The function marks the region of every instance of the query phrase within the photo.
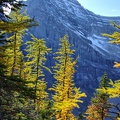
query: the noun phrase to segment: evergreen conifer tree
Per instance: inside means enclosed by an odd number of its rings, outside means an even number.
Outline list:
[[[108,113],[108,111],[110,107],[110,103],[108,101],[109,96],[108,94],[98,90],[101,89],[107,89],[107,88],[109,85],[109,81],[107,73],[105,72],[101,79],[99,87],[96,91],[96,93],[95,93],[93,98],[91,99],[91,103],[88,107],[87,111],[86,112],[87,116],[86,119],[89,120],[103,120],[109,116]]]

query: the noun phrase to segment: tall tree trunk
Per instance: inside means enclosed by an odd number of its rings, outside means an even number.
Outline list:
[[[14,38],[15,36],[14,40],[15,38],[14,43],[14,49],[13,47],[14,51],[13,52],[14,56],[13,63],[12,67],[11,76],[13,76],[15,70],[16,58],[17,58],[16,51],[16,46],[17,42],[16,44],[17,40],[17,34],[16,32]]]
[[[39,49],[38,55],[37,62],[36,74],[35,87],[35,94],[34,103],[36,103],[36,97],[37,87],[39,74],[39,64],[40,56],[41,52],[40,54],[40,47]]]

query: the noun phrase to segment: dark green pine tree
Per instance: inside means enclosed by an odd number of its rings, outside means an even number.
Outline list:
[[[96,93],[95,93],[93,98],[91,99],[91,103],[88,107],[87,111],[86,112],[87,116],[86,119],[89,120],[103,120],[107,118],[108,116],[109,118],[109,114],[108,111],[110,107],[110,103],[108,101],[109,97],[108,93],[105,93],[99,89],[107,89],[107,88],[109,85],[109,81],[107,73],[105,72],[101,79],[100,84],[98,89],[96,89]]]
[[[110,86],[109,83],[110,81],[106,72],[104,72],[104,74],[101,79],[99,87],[100,88],[104,87],[105,89]]]
[[[11,11],[15,11],[22,8],[23,6],[27,6],[23,3],[23,0],[0,0],[0,20],[4,21],[8,21],[8,18],[12,18],[7,14],[6,13],[6,12],[4,8],[5,8],[8,7],[6,8],[13,10]]]

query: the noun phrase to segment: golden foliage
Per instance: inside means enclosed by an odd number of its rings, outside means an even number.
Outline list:
[[[54,77],[56,80],[56,81],[52,88],[49,89],[52,90],[56,93],[53,96],[54,103],[53,106],[53,110],[55,111],[56,117],[57,120],[74,120],[76,119],[74,115],[73,116],[72,111],[75,107],[79,108],[79,107],[78,103],[82,103],[83,101],[79,99],[82,97],[86,97],[86,94],[81,92],[79,88],[76,88],[74,83],[73,82],[73,75],[75,72],[74,66],[76,65],[77,59],[75,60],[71,57],[75,51],[70,49],[71,46],[68,41],[68,37],[67,35],[60,39],[61,44],[61,48],[58,49],[58,52],[56,52],[57,56],[55,58],[57,61],[55,68],[54,66],[54,70],[55,74]]]
[[[120,63],[116,62],[114,62],[114,66],[115,68],[119,68],[120,67]]]
[[[107,88],[107,90],[106,90],[108,94],[109,94],[111,98],[120,97],[120,80],[115,81],[115,84],[111,79],[110,84],[112,87]]]
[[[42,110],[46,107],[46,103],[45,99],[47,99],[48,95],[48,93],[46,91],[47,85],[45,81],[44,80],[44,76],[43,69],[45,69],[49,71],[51,70],[45,66],[45,63],[47,59],[46,60],[46,56],[50,51],[51,49],[48,48],[45,43],[45,40],[36,38],[34,35],[31,35],[32,39],[32,41],[27,41],[26,43],[27,47],[26,50],[28,54],[26,56],[27,60],[25,64],[26,67],[24,68],[24,72],[26,75],[27,86],[34,89],[35,91],[35,95],[34,102],[36,105],[36,107],[35,107],[37,111]]]

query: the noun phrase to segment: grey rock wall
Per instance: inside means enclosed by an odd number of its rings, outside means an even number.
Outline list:
[[[108,73],[109,77],[110,78],[115,80],[116,79],[120,78],[120,76],[119,71],[114,68],[113,67],[114,61],[120,61],[120,47],[116,45],[112,45],[108,43],[109,39],[102,36],[101,33],[112,33],[116,30],[111,24],[110,26],[110,21],[114,21],[114,22],[118,23],[120,19],[119,17],[106,17],[97,15],[86,9],[80,5],[77,1],[78,0],[30,0],[27,2],[28,6],[28,13],[31,17],[35,17],[35,18],[40,24],[40,26],[34,28],[29,31],[37,37],[39,38],[43,38],[47,41],[47,46],[52,48],[53,52],[55,52],[59,46],[59,38],[63,37],[66,34],[68,34],[70,43],[74,45],[72,48],[76,50],[75,54],[75,58],[79,55],[80,57],[77,64],[75,78],[74,78],[76,85],[76,86],[81,87],[82,90],[86,92],[88,96],[85,100],[85,104],[87,104],[94,91],[98,86],[101,77],[105,71]],[[54,65],[53,54],[50,54],[48,57],[47,66],[50,67]],[[44,72],[47,74],[46,78],[48,82],[48,86],[49,88],[52,84],[54,80],[52,75],[47,76],[50,73]]]

